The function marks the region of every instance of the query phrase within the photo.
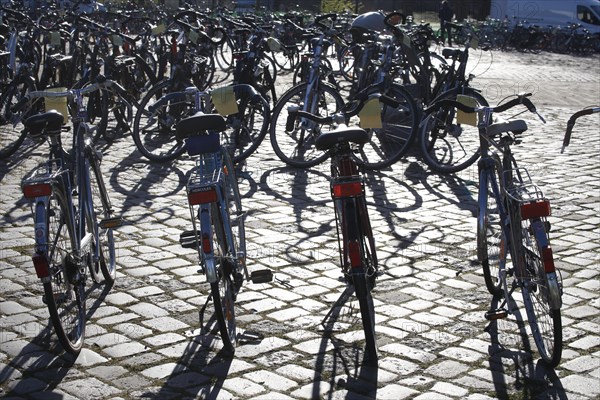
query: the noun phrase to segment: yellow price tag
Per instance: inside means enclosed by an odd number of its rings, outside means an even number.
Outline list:
[[[163,23],[159,24],[159,25],[152,28],[152,34],[157,35],[162,34],[164,31],[165,33],[166,28],[165,24],[161,24]]]
[[[238,113],[238,107],[234,92],[232,86],[223,86],[225,87],[217,88],[211,91],[211,97],[213,104],[217,111],[220,115],[225,116]]]
[[[368,100],[367,101],[359,113],[360,123],[360,127],[364,129],[378,129],[382,128],[381,113],[381,106],[379,98],[375,97]]]
[[[121,36],[116,34],[115,33],[112,37],[112,42],[114,46],[122,46],[123,44],[123,40]]]
[[[192,30],[190,30],[187,35],[188,39],[194,44],[196,44],[198,40],[199,36],[199,35],[196,31]]]
[[[58,111],[62,115],[64,119],[63,124],[67,123],[69,118],[69,114],[67,104],[67,97],[45,97],[44,100],[45,107],[45,111],[54,110]],[[63,92],[68,90],[64,87],[59,87],[57,88],[49,88],[44,91],[51,92]]]
[[[52,31],[49,35],[50,35],[50,44],[53,46],[60,46],[61,44],[61,37],[60,32],[56,31]]]
[[[477,113],[466,113],[460,110],[457,110],[456,120],[458,124],[462,124],[474,126],[477,126]],[[478,106],[477,100],[473,97],[464,95],[457,95],[456,101],[468,107],[472,107],[474,108]]]

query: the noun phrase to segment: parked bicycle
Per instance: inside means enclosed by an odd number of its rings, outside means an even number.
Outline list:
[[[72,99],[78,108],[72,119],[73,135],[72,151],[66,151],[63,147],[61,136],[65,116],[54,110],[40,113],[25,119],[24,124],[30,136],[47,138],[50,148],[48,160],[24,179],[22,185],[23,195],[32,202],[35,226],[35,249],[33,261],[37,276],[41,279],[44,289],[43,301],[47,305],[53,327],[64,350],[75,355],[80,352],[84,342],[86,322],[86,295],[85,288],[88,268],[96,284],[103,282],[108,286],[112,285],[116,276],[116,259],[113,229],[119,227],[123,221],[114,211],[100,169],[102,154],[92,145],[91,136],[96,128],[88,123],[84,97],[98,90],[108,90],[124,95],[124,90],[111,80],[89,85],[83,89],[60,92],[31,91],[13,107],[12,112],[19,115],[29,115],[27,110],[36,107],[35,103],[42,98],[59,98]]]
[[[272,270],[255,270],[249,276],[246,264],[246,251],[244,221],[244,215],[234,167],[226,148],[220,145],[221,134],[228,128],[225,120],[220,114],[205,114],[200,112],[177,122],[176,129],[178,139],[184,141],[187,153],[196,158],[195,167],[191,170],[187,186],[187,195],[192,223],[192,230],[181,232],[180,243],[183,247],[196,249],[199,257],[199,265],[211,287],[211,292],[200,312],[202,327],[204,311],[211,298],[214,304],[216,319],[225,350],[231,353],[235,351],[237,336],[235,313],[235,302],[237,294],[245,279],[257,284],[272,281]],[[155,106],[159,107],[182,94],[174,93],[163,97]],[[199,101],[201,92],[195,93]]]
[[[511,151],[511,146],[521,143],[520,135],[527,130],[527,124],[522,119],[492,124],[492,114],[506,111],[518,105],[523,105],[539,116],[534,105],[526,95],[520,95],[504,104],[494,107],[468,107],[458,101],[442,100],[432,105],[429,111],[443,107],[455,107],[467,113],[477,112],[480,142],[479,181],[477,231],[477,254],[482,266],[487,289],[492,295],[502,297],[503,301],[498,308],[488,311],[485,316],[489,320],[502,319],[515,312],[509,305],[517,306],[512,297],[513,290],[520,288],[523,298],[523,303],[533,338],[543,361],[551,367],[556,367],[560,361],[562,350],[562,327],[561,312],[563,287],[560,271],[556,268],[549,239],[550,225],[546,219],[550,214],[550,202],[533,182],[526,168],[519,167]]]
[[[305,119],[321,124],[337,124],[336,128],[330,131],[323,131],[315,138],[315,147],[327,153],[331,160],[331,179],[330,183],[331,195],[334,202],[335,217],[341,269],[348,285],[352,286],[358,300],[366,344],[366,362],[376,362],[377,356],[375,325],[375,311],[371,292],[374,287],[378,269],[375,242],[368,214],[364,181],[354,154],[355,148],[369,142],[369,134],[364,129],[357,127],[348,127],[345,123],[350,116],[359,114],[363,104],[359,104],[356,108],[345,113],[338,113],[327,117],[323,117],[299,110],[290,112],[287,124],[292,126],[296,119]]]

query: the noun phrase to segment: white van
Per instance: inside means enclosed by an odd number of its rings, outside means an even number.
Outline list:
[[[578,23],[591,32],[600,32],[600,0],[529,0],[491,0],[490,17],[496,19],[503,19],[507,18],[510,22],[515,23],[521,22],[529,24],[534,24],[542,26],[564,26],[570,23]]]

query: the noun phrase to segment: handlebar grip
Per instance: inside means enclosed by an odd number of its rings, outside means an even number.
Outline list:
[[[327,13],[329,14],[325,14],[315,17],[315,23],[320,23],[322,20],[330,18],[335,21],[337,18],[337,14],[335,13]]]
[[[11,107],[11,111],[12,113],[16,113],[20,111],[30,100],[29,96],[26,95],[20,99],[16,104]]]
[[[589,115],[595,113],[600,112],[600,108],[587,108],[589,109],[584,109],[577,112],[572,115],[569,119],[567,123],[567,127],[563,141],[563,147],[561,152],[569,145],[573,128],[577,119],[582,116]]]

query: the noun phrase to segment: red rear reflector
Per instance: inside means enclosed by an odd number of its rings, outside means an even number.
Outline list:
[[[188,198],[189,204],[194,205],[208,203],[217,201],[217,197],[216,190],[212,187],[207,187],[198,189],[194,191],[188,193]]]
[[[211,253],[212,249],[211,242],[208,235],[206,234],[205,233],[202,237],[202,248],[204,253],[207,254]]]
[[[357,240],[353,240],[348,243],[348,253],[351,267],[361,267],[362,265],[359,242]]]
[[[545,272],[548,273],[555,272],[555,267],[553,257],[553,253],[552,248],[549,246],[542,249],[542,260],[543,258]]]
[[[362,194],[362,186],[361,182],[350,182],[346,183],[339,183],[333,184],[333,197],[341,197],[358,196]]]
[[[46,255],[37,253],[32,256],[33,264],[38,278],[44,278],[50,276],[49,268],[49,264]]]
[[[44,196],[48,196],[52,193],[52,188],[50,183],[38,183],[25,185],[22,187],[23,193],[26,198],[34,198]]]
[[[527,219],[545,217],[550,216],[551,212],[550,206],[550,202],[547,200],[539,200],[533,202],[521,205],[521,217],[523,220]]]

